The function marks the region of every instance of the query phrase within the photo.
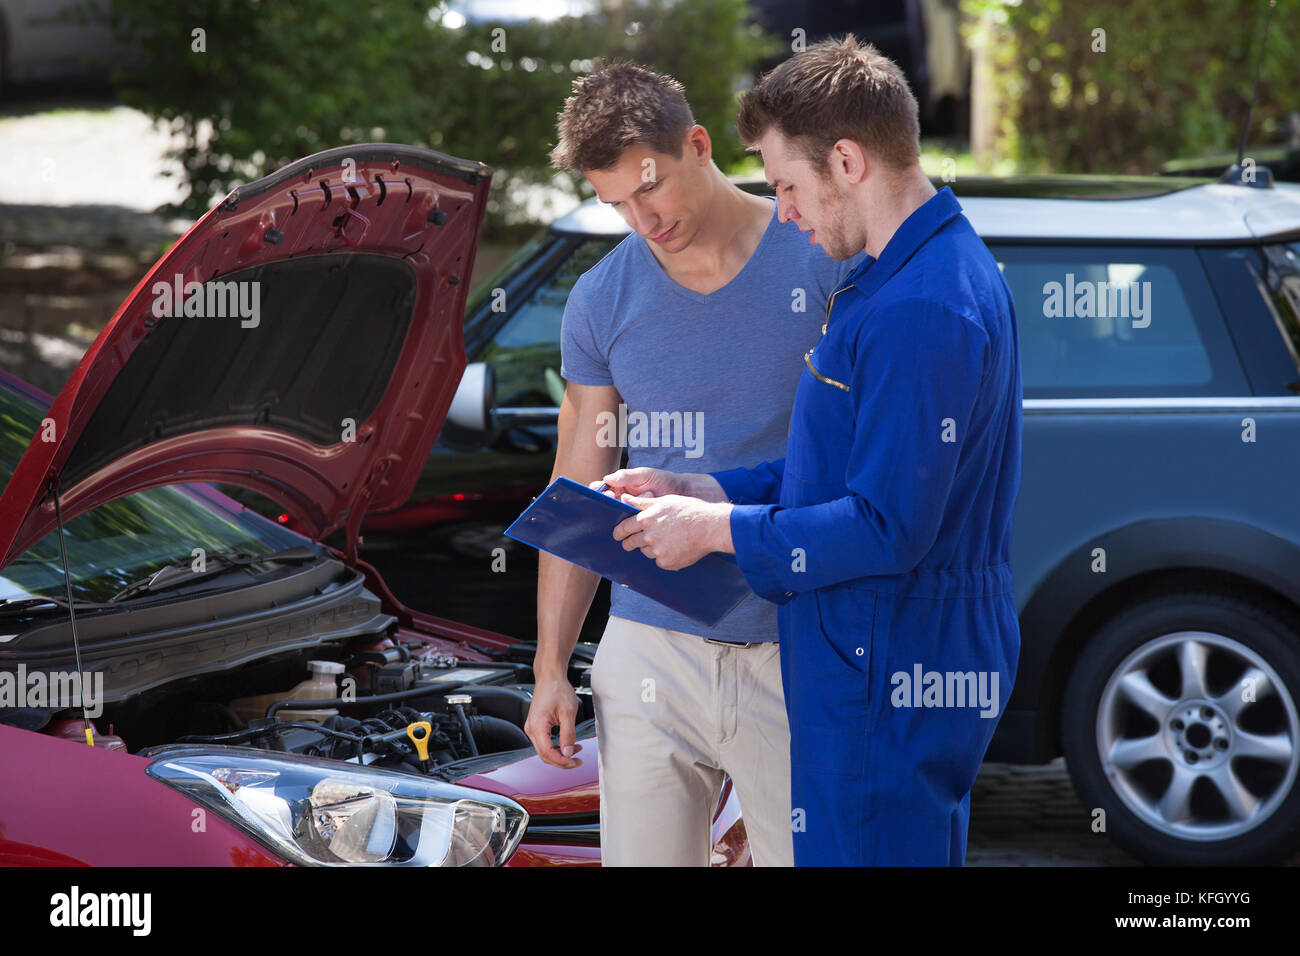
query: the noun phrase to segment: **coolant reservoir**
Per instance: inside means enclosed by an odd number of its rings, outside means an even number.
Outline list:
[[[255,719],[263,718],[269,705],[279,700],[300,700],[305,701],[334,699],[338,697],[337,677],[346,669],[341,662],[313,660],[308,662],[310,678],[299,683],[288,692],[272,693],[237,699],[229,705],[246,724]],[[308,721],[321,722],[339,713],[333,708],[312,709],[295,708],[278,710],[275,716],[284,721]]]
[[[320,660],[308,661],[308,669],[311,677],[295,686],[287,697],[295,699],[318,699],[323,700],[334,699],[338,697],[337,677],[345,671],[345,665],[339,662]]]

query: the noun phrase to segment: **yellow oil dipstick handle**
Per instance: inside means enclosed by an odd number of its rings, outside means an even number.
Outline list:
[[[428,747],[431,730],[431,724],[427,721],[420,721],[409,724],[405,731],[415,747],[421,764],[426,764],[429,758]]]

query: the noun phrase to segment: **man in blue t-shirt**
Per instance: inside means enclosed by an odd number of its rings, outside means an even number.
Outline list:
[[[619,211],[634,232],[577,281],[567,301],[562,326],[562,374],[566,381],[553,475],[590,483],[619,467],[625,447],[629,465],[678,472],[711,472],[783,456],[802,354],[817,341],[829,293],[863,257],[837,263],[808,241],[794,225],[780,223],[773,198],[750,195],[732,184],[712,162],[710,135],[694,120],[677,80],[620,62],[579,79],[559,118],[554,166],[581,171],[601,199]],[[789,782],[789,730],[781,683],[776,607],[752,594],[712,629],[627,589],[614,586],[610,618],[595,659],[591,678],[598,733],[602,860],[607,865],[707,865],[710,861],[712,820],[727,775],[736,787],[754,862],[762,866],[793,863]],[[542,553],[538,589],[538,647],[534,664],[536,684],[526,729],[542,760],[558,767],[578,766],[574,727],[577,702],[566,668],[599,578],[578,567]]]

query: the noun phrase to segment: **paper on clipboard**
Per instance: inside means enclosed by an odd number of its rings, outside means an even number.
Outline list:
[[[504,532],[512,539],[568,561],[636,591],[707,626],[715,626],[751,592],[740,569],[732,557],[713,552],[687,568],[668,572],[638,550],[628,551],[612,536],[613,528],[639,509],[563,476],[552,482]]]

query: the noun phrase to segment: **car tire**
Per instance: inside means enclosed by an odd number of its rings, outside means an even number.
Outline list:
[[[1105,810],[1106,831],[1115,843],[1144,862],[1161,865],[1258,865],[1283,859],[1300,845],[1300,638],[1296,619],[1241,592],[1179,589],[1153,595],[1111,617],[1089,641],[1070,674],[1062,704],[1062,744],[1075,789],[1085,808]]]

